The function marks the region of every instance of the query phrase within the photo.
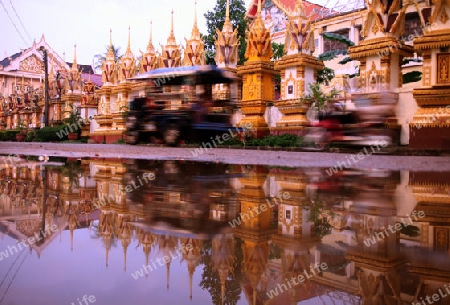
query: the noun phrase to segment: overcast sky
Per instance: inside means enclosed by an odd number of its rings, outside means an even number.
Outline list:
[[[135,56],[140,55],[139,49],[144,51],[148,43],[150,30],[150,21],[153,20],[153,43],[156,49],[161,50],[159,44],[166,44],[170,29],[171,10],[174,9],[174,33],[178,43],[185,44],[184,38],[189,38],[192,29],[194,18],[194,0],[78,0],[74,1],[60,0],[0,0],[0,60],[4,58],[5,53],[9,56],[31,46],[34,39],[38,42],[43,33],[47,42],[54,50],[62,56],[65,51],[65,60],[71,62],[73,58],[73,45],[77,44],[77,60],[79,64],[91,64],[94,54],[105,53],[105,45],[109,45],[110,28],[112,28],[113,45],[121,47],[122,54],[126,49],[128,30],[129,25],[131,29],[131,48]],[[198,26],[202,33],[206,33],[204,14],[207,10],[212,10],[216,4],[216,0],[197,0],[197,12]],[[252,0],[245,0],[246,8]]]

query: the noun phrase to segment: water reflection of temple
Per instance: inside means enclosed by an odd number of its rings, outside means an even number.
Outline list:
[[[180,252],[179,258],[185,269],[184,274],[175,274],[186,281],[186,299],[196,300],[194,275],[201,275],[200,287],[209,291],[213,304],[229,304],[245,297],[247,304],[296,304],[304,299],[319,303],[344,302],[351,304],[398,304],[422,300],[450,281],[448,208],[450,200],[448,173],[419,173],[366,170],[345,170],[330,176],[322,169],[296,169],[164,161],[124,161],[120,159],[97,159],[93,160],[69,160],[68,166],[43,166],[37,161],[26,161],[1,168],[0,226],[2,234],[8,234],[17,240],[33,235],[43,224],[57,224],[59,231],[70,230],[72,252],[77,253],[75,229],[88,228],[105,245],[105,267],[127,270],[127,254],[133,241],[141,253],[142,264],[151,265],[150,254],[163,257],[189,246],[189,251]],[[318,263],[327,263],[327,268],[299,285],[286,286],[286,280],[308,271]],[[425,216],[411,225],[393,233],[385,230],[408,218],[413,210],[424,212]],[[60,234],[55,234],[32,246],[38,256],[45,255],[45,247]],[[123,266],[109,265],[111,251],[122,251]],[[170,278],[174,276],[171,260],[164,262],[167,289],[171,289]],[[252,216],[234,227],[229,225],[230,221],[250,212]],[[287,288],[270,298],[268,294],[284,284]],[[368,245],[367,240],[382,232],[384,237]],[[139,183],[145,173],[154,175],[155,179]],[[136,185],[129,194],[120,190],[128,185]],[[281,201],[278,196],[285,193],[290,195]]]

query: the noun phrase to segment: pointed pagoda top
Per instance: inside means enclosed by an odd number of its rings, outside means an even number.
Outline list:
[[[196,7],[197,5],[197,1],[195,1],[194,18],[194,23],[193,28],[191,34],[191,40],[201,40],[200,33],[199,29],[197,25],[197,11]]]
[[[172,8],[171,15],[171,21],[170,34],[167,40],[167,46],[177,46],[176,40],[174,34],[173,17],[173,10]]]
[[[265,28],[265,24],[261,17],[261,0],[258,0],[258,9],[254,21],[250,27],[249,32],[246,51],[245,56],[249,61],[254,60],[261,60],[270,61],[272,56],[271,39],[270,31]]]
[[[114,62],[115,60],[115,56],[113,48],[112,37],[112,29],[110,29],[110,46],[108,52],[106,56],[106,62],[110,61]]]
[[[78,68],[76,54],[76,44],[74,44],[74,53],[72,66],[72,70],[74,70],[78,71]]]
[[[125,52],[122,57],[124,59],[134,59],[134,55],[131,50],[130,45],[130,25],[128,28],[128,37],[127,48]]]

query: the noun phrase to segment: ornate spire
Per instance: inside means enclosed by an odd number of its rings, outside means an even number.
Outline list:
[[[111,61],[115,62],[115,56],[113,47],[112,38],[112,29],[110,29],[110,46],[108,52],[106,56],[106,62]]]
[[[128,27],[128,39],[126,52],[124,54],[121,58],[121,64],[119,72],[119,79],[122,83],[123,82],[127,79],[136,75],[137,69],[135,59],[130,47],[130,27]]]
[[[201,39],[200,36],[200,32],[197,25],[197,12],[196,8],[197,4],[197,1],[195,1],[194,18],[194,23],[193,28],[191,34],[191,39]]]
[[[141,51],[142,59],[140,62],[140,73],[144,73],[154,69],[157,68],[157,57],[155,49],[152,42],[152,21],[150,21],[150,31],[149,42],[145,53]]]
[[[76,44],[74,44],[74,55],[73,59],[72,70],[76,70],[78,71],[77,61],[76,56]]]
[[[226,12],[225,21],[221,32],[216,27],[217,38],[215,42],[216,50],[216,54],[215,58],[216,64],[220,67],[227,67],[236,68],[238,60],[238,49],[239,43],[237,35],[237,29],[233,31],[233,27],[230,21],[229,16],[229,0],[227,0],[226,5]]]
[[[130,25],[128,28],[128,35],[127,48],[123,56],[123,58],[134,58],[134,56],[131,50],[130,45]]]
[[[312,54],[315,50],[314,41],[314,35],[311,29],[311,24],[312,16],[307,17],[304,4],[302,0],[297,0],[294,11],[291,16],[288,16],[288,22],[286,26],[285,39],[285,43],[284,52],[288,55],[301,52],[308,54]]]
[[[266,61],[270,61],[273,54],[272,52],[270,31],[265,28],[265,24],[261,17],[261,0],[258,0],[258,8],[256,16],[254,21],[250,28],[248,37],[247,42],[247,48],[245,56],[249,61],[258,61],[262,60]]]
[[[200,32],[197,26],[197,18],[196,7],[195,9],[193,30],[192,28],[191,38],[188,41],[185,37],[186,43],[186,47],[184,51],[183,66],[187,66],[204,65],[205,63],[205,56],[204,51],[205,47],[203,42],[201,36]],[[197,3],[195,0],[195,7]]]
[[[174,34],[173,16],[173,10],[172,8],[171,15],[171,21],[170,34],[167,40],[167,46],[177,46],[176,41]]]
[[[150,31],[149,42],[148,46],[153,46],[152,43],[152,21],[150,21]]]
[[[173,11],[172,9],[171,26],[170,34],[167,40],[167,44],[168,45],[164,46],[161,45],[162,51],[161,56],[160,56],[158,61],[160,62],[158,64],[160,68],[167,67],[177,67],[181,65],[181,53],[179,47],[176,42],[173,29]]]

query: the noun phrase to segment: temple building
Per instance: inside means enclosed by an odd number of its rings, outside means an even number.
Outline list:
[[[377,113],[385,118],[385,128],[390,129],[395,143],[420,148],[449,148],[448,132],[449,112],[447,106],[449,63],[448,3],[444,1],[411,3],[387,0],[372,2],[363,7],[351,1],[340,7],[329,8],[301,0],[253,0],[247,11],[247,18],[251,20],[248,31],[246,57],[246,62],[239,66],[237,29],[233,29],[229,14],[229,0],[226,7],[225,22],[222,29],[216,29],[216,65],[241,77],[241,84],[231,90],[228,85],[218,84],[213,89],[213,100],[221,100],[231,92],[239,92],[230,97],[238,111],[231,122],[235,126],[251,123],[254,128],[253,135],[259,137],[289,133],[300,135],[309,122],[305,114],[310,105],[299,102],[309,91],[309,86],[315,83],[324,66],[334,70],[335,78],[321,86],[325,92],[334,88],[340,90],[340,98],[348,108]],[[101,68],[101,76],[95,74],[91,66],[78,64],[76,57],[76,45],[73,52],[73,62],[67,62],[48,45],[44,36],[30,47],[0,61],[0,129],[36,129],[44,127],[47,117],[49,126],[60,125],[76,109],[85,123],[80,134],[95,143],[113,143],[123,139],[125,128],[124,117],[128,108],[128,101],[146,94],[153,89],[148,83],[128,81],[135,75],[159,68],[201,65],[205,63],[204,43],[197,24],[197,13],[195,8],[191,35],[182,46],[177,42],[173,25],[174,14],[172,10],[167,43],[159,50],[153,45],[151,25],[149,41],[139,62],[130,48],[130,29],[126,51],[120,59],[115,58],[112,48],[112,32],[110,39],[110,47]],[[49,110],[44,114],[45,104],[42,50],[48,52]],[[284,44],[283,56],[275,61],[271,46],[273,42]],[[348,55],[339,54],[324,61],[318,60],[319,54],[331,54],[333,50],[339,50]],[[324,37],[339,33],[348,43]],[[176,109],[181,105],[176,100],[169,108]],[[419,80],[410,75],[421,75]]]
[[[76,54],[76,46],[74,47],[73,62],[66,62],[63,57],[56,53],[46,41],[43,34],[41,39],[30,47],[0,61],[0,106],[0,129],[36,129],[44,127],[45,123],[44,116],[45,93],[44,86],[45,80],[43,56],[43,52],[47,52],[48,70],[49,98],[48,125],[60,125],[67,114],[75,108],[79,108],[81,117],[86,121],[93,114],[97,104],[94,92],[95,88],[99,88],[102,84],[90,65],[81,65],[77,63]]]

